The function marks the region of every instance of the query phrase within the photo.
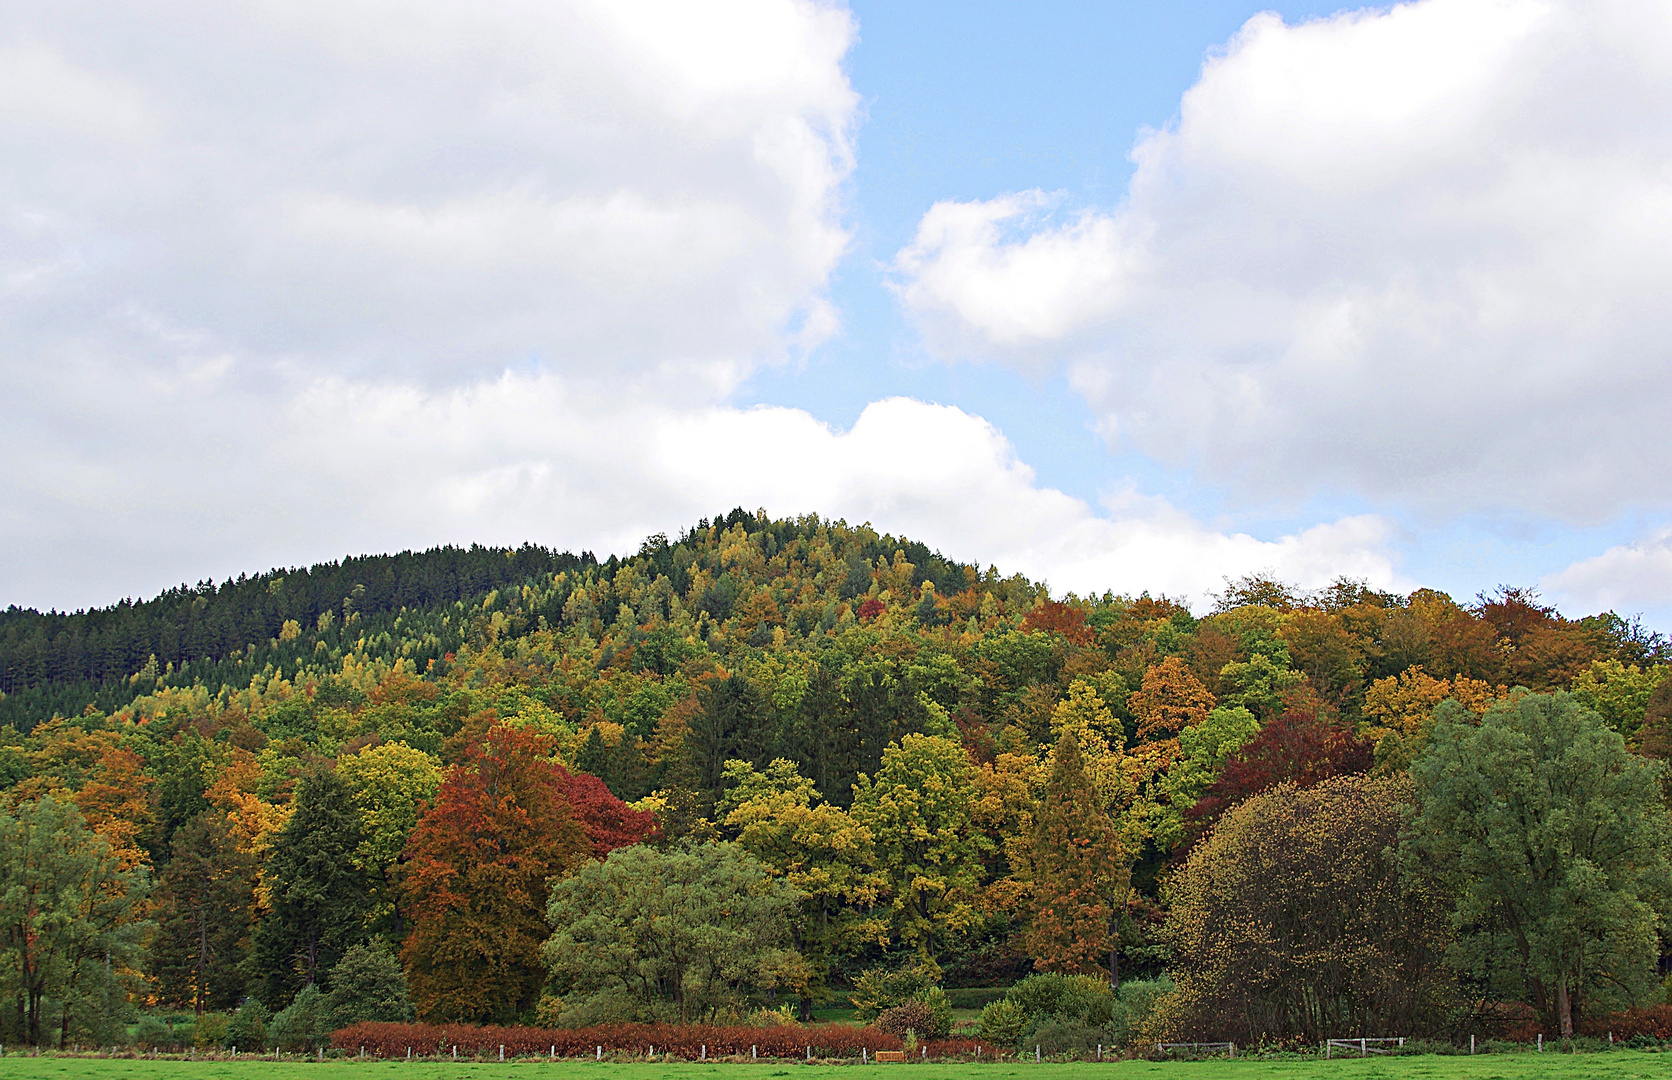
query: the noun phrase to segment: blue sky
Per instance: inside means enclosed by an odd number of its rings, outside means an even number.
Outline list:
[[[834,295],[845,319],[842,335],[797,365],[759,370],[733,396],[739,402],[795,405],[834,425],[850,425],[869,401],[899,393],[961,406],[997,424],[1045,483],[1093,502],[1108,488],[1130,481],[1205,516],[1221,516],[1259,535],[1278,535],[1324,517],[1377,509],[1371,502],[1342,491],[1292,503],[1250,503],[1212,483],[1110,445],[1096,433],[1094,413],[1060,375],[1031,377],[991,364],[940,364],[927,355],[887,286],[889,261],[910,240],[924,212],[939,199],[979,200],[1033,187],[1064,194],[1070,205],[1108,206],[1121,202],[1134,167],[1127,154],[1141,131],[1176,122],[1181,96],[1198,78],[1207,53],[1222,47],[1253,14],[1272,10],[1291,23],[1352,9],[1339,4],[1149,3],[853,4],[861,34],[847,66],[866,107],[850,194],[856,242],[834,277]],[[1586,527],[1512,514],[1468,515],[1445,521],[1384,506],[1404,528],[1400,569],[1407,578],[1466,597],[1503,583],[1523,585],[1652,529],[1661,515],[1628,515]],[[1659,604],[1645,604],[1670,625],[1672,614]]]
[[[1672,451],[1658,434],[1671,388],[1672,14],[1652,0],[1427,0],[1392,8],[1207,3],[872,4],[769,0],[326,4],[150,7],[70,2],[0,17],[0,506],[0,603],[74,607],[270,566],[447,542],[522,543],[622,552],[732,504],[858,520],[1076,591],[1165,591],[1203,605],[1227,577],[1268,570],[1312,588],[1344,573],[1388,588],[1441,587],[1463,599],[1502,583],[1537,585],[1571,614],[1614,607],[1672,627]]]

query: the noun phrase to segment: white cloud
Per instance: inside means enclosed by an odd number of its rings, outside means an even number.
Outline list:
[[[1129,196],[1117,210],[1050,213],[1062,201],[1034,193],[934,206],[896,262],[899,294],[933,349],[949,359],[994,358],[1026,368],[1059,363],[1098,412],[1107,435],[1256,497],[1351,492],[1444,514],[1481,510],[1599,520],[1630,506],[1665,506],[1672,449],[1657,434],[1672,380],[1672,62],[1672,8],[1655,0],[1428,0],[1287,26],[1275,15],[1258,15],[1205,67],[1172,126],[1139,139]]]
[[[1154,589],[1202,597],[1226,576],[1270,568],[1310,586],[1343,572],[1391,583],[1387,528],[1376,518],[1350,518],[1268,542],[1218,529],[1158,501],[1124,495],[1100,509],[1043,486],[993,426],[960,410],[895,398],[872,404],[847,432],[793,409],[722,404],[741,372],[815,346],[839,326],[825,286],[849,239],[840,214],[858,103],[841,67],[855,29],[846,11],[804,0],[750,0],[714,5],[610,1],[468,5],[347,0],[151,6],[68,2],[0,13],[0,545],[0,604],[91,605],[209,576],[443,542],[523,543],[617,552],[735,505],[847,517],[1079,591]],[[1055,321],[1015,308],[1016,340],[1045,339],[1084,318],[1085,298]]]
[[[441,542],[538,543],[601,552],[632,551],[646,534],[675,530],[738,504],[785,516],[817,512],[922,540],[952,556],[1048,580],[1056,591],[1161,591],[1202,600],[1228,577],[1266,569],[1311,587],[1343,573],[1395,585],[1388,526],[1374,517],[1349,518],[1270,541],[1218,531],[1157,499],[1123,495],[1100,509],[1042,485],[1005,437],[984,420],[955,408],[896,398],[870,404],[849,431],[836,430],[798,409],[674,404],[551,374],[512,374],[442,390],[321,378],[280,387],[272,394],[227,390],[210,380],[167,384],[107,373],[148,437],[123,453],[119,434],[46,450],[28,434],[0,436],[0,450],[19,466],[4,486],[19,557],[0,567],[0,589],[15,602],[97,602],[163,587],[176,579]],[[190,425],[169,425],[172,414],[200,417]]]
[[[1575,563],[1543,580],[1540,587],[1574,609],[1588,611],[1611,610],[1629,614],[1647,609],[1672,610],[1672,528],[1663,528],[1635,542],[1610,548],[1601,554]]]
[[[801,0],[744,0],[712,5],[626,0],[459,5],[435,0],[293,0],[235,5],[71,3],[9,7],[0,30],[0,329],[7,335],[6,365],[52,363],[65,352],[104,347],[132,365],[173,363],[175,344],[134,337],[135,316],[195,337],[249,365],[277,364],[441,383],[471,380],[528,357],[571,375],[693,370],[723,389],[751,366],[784,356],[786,328],[833,329],[821,292],[847,242],[838,193],[850,170],[858,100],[840,65],[856,31],[847,12]]]

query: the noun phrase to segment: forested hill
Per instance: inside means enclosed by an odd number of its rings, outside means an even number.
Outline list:
[[[1177,946],[1159,883],[1235,808],[1268,791],[1276,802],[1343,797],[1392,821],[1410,782],[1482,716],[1551,723],[1609,760],[1585,777],[1656,776],[1672,748],[1672,652],[1664,638],[1610,612],[1568,620],[1527,592],[1508,588],[1464,602],[1430,589],[1396,596],[1347,580],[1307,593],[1261,577],[1230,583],[1207,615],[1151,594],[1052,597],[1038,582],[947,560],[921,544],[814,517],[777,521],[738,510],[620,559],[474,547],[360,559],[168,593],[153,601],[70,615],[8,612],[0,647],[8,688],[0,709],[0,855],[6,828],[53,829],[133,881],[131,918],[104,934],[62,938],[90,951],[61,971],[122,982],[133,998],[227,1010],[255,993],[268,1008],[286,1007],[364,944],[400,948],[420,1016],[502,1022],[541,1016],[551,880],[577,874],[590,857],[637,844],[676,860],[752,858],[736,874],[772,874],[794,886],[795,989],[804,1004],[908,956],[966,987],[1013,980],[1029,970],[1091,971],[1117,955],[1129,974],[1159,975]],[[470,882],[511,925],[454,918],[453,880]],[[27,1019],[0,1009],[0,1040],[40,1039],[38,1007]],[[45,994],[69,1011],[104,997],[68,984]],[[1654,975],[1653,948],[1632,946],[1633,987]],[[491,817],[518,848],[464,839]],[[1541,785],[1515,754],[1467,750],[1466,760],[1507,762]],[[1081,881],[1106,889],[1093,917],[1080,913]],[[1357,875],[1376,860],[1334,857],[1318,865]],[[1652,782],[1596,797],[1660,800]],[[1654,927],[1607,940],[1655,943]],[[1398,957],[1353,969],[1405,971]],[[0,1000],[20,997],[0,969]],[[1075,878],[1082,855],[1102,868]],[[665,1016],[652,1001],[631,1016]]]
[[[744,526],[786,544],[815,524],[759,521],[740,508],[700,524],[671,544],[661,535],[646,541],[637,558],[599,563],[591,552],[560,553],[530,543],[514,549],[477,546],[367,556],[175,588],[152,599],[70,614],[11,607],[0,613],[0,724],[26,732],[45,718],[78,715],[89,705],[108,714],[157,687],[203,686],[213,691],[245,688],[257,672],[289,678],[352,652],[386,661],[403,656],[420,671],[464,644],[473,616],[502,610],[534,618],[511,621],[519,630],[538,625],[541,615],[558,626],[567,593],[557,594],[553,611],[525,610],[518,596],[482,605],[485,597],[525,586],[549,589],[554,575],[588,571],[607,584],[625,564],[667,576],[674,590],[684,595],[706,531]],[[870,586],[868,562],[902,549],[920,569],[919,580],[962,581],[964,571],[913,542],[870,534],[844,554],[861,567],[835,590],[845,599]],[[729,579],[699,599],[713,617],[730,606],[734,584]],[[604,601],[613,617],[614,599]]]
[[[592,554],[558,554],[536,545],[516,549],[440,547],[423,552],[357,557],[327,563],[175,588],[145,602],[126,600],[109,607],[69,614],[10,607],[0,617],[0,722],[25,730],[54,713],[78,713],[88,703],[109,712],[155,686],[158,674],[165,685],[247,685],[251,671],[288,666],[294,671],[323,639],[330,650],[339,644],[341,620],[358,616],[357,635],[388,633],[400,612],[425,613],[463,601],[476,601],[488,592],[595,564]],[[406,654],[425,662],[461,639],[447,634]]]

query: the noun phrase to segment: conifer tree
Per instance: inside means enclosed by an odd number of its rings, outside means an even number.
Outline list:
[[[361,813],[355,805],[347,782],[333,770],[323,768],[304,777],[298,786],[292,815],[276,836],[265,873],[271,884],[271,911],[255,931],[255,964],[266,984],[265,997],[270,1007],[287,1003],[296,991],[319,980],[339,961],[346,948],[366,938],[365,923],[372,910],[365,872],[359,868],[357,857],[364,838]]]
[[[1112,930],[1120,899],[1126,894],[1130,876],[1116,830],[1084,768],[1077,739],[1065,730],[1054,750],[1043,796],[1037,812],[1032,844],[1033,894],[1032,920],[1024,940],[1039,969],[1069,973],[1100,972],[1106,959],[1111,982],[1119,982],[1118,951]]]
[[[166,1000],[191,1004],[196,1012],[234,1007],[243,995],[257,872],[254,857],[239,848],[222,814],[207,810],[176,831],[173,841],[173,856],[163,875],[158,895],[159,931],[152,947],[152,968]]]

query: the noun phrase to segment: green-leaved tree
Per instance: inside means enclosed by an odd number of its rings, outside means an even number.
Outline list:
[[[1456,962],[1475,977],[1512,992],[1522,988],[1553,1030],[1570,1037],[1587,1001],[1604,990],[1641,1003],[1651,986],[1660,928],[1672,902],[1667,846],[1672,834],[1658,782],[1663,766],[1627,752],[1623,737],[1567,692],[1518,696],[1493,706],[1479,720],[1453,701],[1440,704],[1426,752],[1412,765],[1420,809],[1414,829],[1430,866],[1456,895]]]
[[[732,843],[709,843],[663,851],[640,845],[618,849],[553,886],[547,915],[555,931],[543,950],[554,988],[564,1002],[564,1022],[623,1020],[712,1021],[722,1009],[739,1007],[755,994],[776,988],[799,992],[808,975],[804,960],[790,947],[789,920],[803,897]]]

